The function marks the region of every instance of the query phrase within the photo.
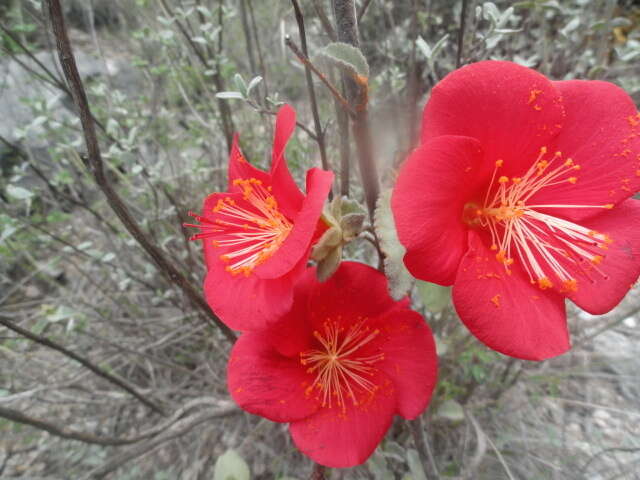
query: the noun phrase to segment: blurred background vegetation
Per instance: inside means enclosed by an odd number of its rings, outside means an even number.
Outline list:
[[[57,59],[47,17],[40,0],[0,0],[0,321],[0,478],[222,479],[231,471],[236,479],[308,478],[312,464],[293,448],[285,426],[240,412],[226,394],[225,365],[230,344],[158,269],[117,218],[84,165],[82,131]],[[181,225],[209,192],[224,190],[230,134],[238,130],[245,155],[261,167],[269,161],[274,113],[282,101],[297,108],[300,127],[287,151],[289,164],[300,181],[306,168],[321,162],[303,67],[285,45],[286,34],[301,44],[290,0],[63,0],[69,33],[96,122],[108,177],[149,239],[199,288],[204,274],[199,245],[187,241],[191,233]],[[599,318],[571,309],[573,352],[545,363],[522,362],[493,353],[473,339],[456,318],[445,289],[422,285],[415,289],[416,304],[437,334],[441,364],[439,388],[420,428],[432,456],[426,463],[419,457],[408,424],[398,420],[370,461],[360,468],[329,472],[330,478],[405,479],[640,479],[640,295],[636,288],[613,313]],[[635,0],[532,0],[528,1],[362,0],[357,2],[361,47],[371,67],[369,103],[377,160],[385,186],[391,186],[395,167],[414,144],[421,110],[433,85],[458,65],[489,58],[510,60],[534,68],[555,79],[584,78],[614,81],[640,102],[640,3]],[[338,74],[315,54],[332,40],[334,20],[329,0],[300,1],[311,59],[338,84]],[[331,96],[318,81],[315,86],[329,164],[336,168],[353,153],[341,143],[346,133]],[[375,251],[364,241],[349,247],[348,256],[376,264]],[[349,194],[363,201],[354,160]]]

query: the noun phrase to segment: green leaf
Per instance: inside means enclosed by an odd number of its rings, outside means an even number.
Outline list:
[[[236,91],[222,91],[224,92],[219,92],[214,95],[218,98],[225,99],[245,99],[244,95],[240,92]]]
[[[389,290],[391,295],[394,299],[399,300],[407,294],[411,287],[414,279],[410,274],[403,263],[403,259],[406,249],[400,244],[395,226],[395,222],[392,214],[390,202],[392,189],[388,189],[382,192],[378,200],[374,218],[374,227],[379,240],[381,249],[385,257],[384,259],[385,271],[389,281]]]
[[[427,480],[418,452],[414,449],[407,449],[407,459],[411,475],[412,480]]]
[[[342,68],[344,68],[358,75],[368,78],[370,73],[367,61],[360,49],[346,43],[340,42],[335,42],[328,45],[320,51],[320,55],[324,56],[337,65]]]
[[[250,480],[250,471],[249,467],[243,458],[233,449],[229,449],[222,455],[218,458],[214,467],[214,480]]]
[[[417,281],[416,284],[421,300],[426,308],[433,313],[437,313],[441,311],[449,304],[451,287],[444,287],[433,283],[421,281]]]
[[[31,191],[19,186],[9,184],[6,189],[6,193],[11,197],[18,200],[28,200],[32,198],[34,194]]]
[[[453,400],[448,400],[442,403],[435,413],[436,417],[454,422],[460,422],[464,420],[464,411],[461,405],[457,401]]]

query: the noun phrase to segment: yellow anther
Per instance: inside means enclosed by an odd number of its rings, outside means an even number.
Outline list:
[[[513,176],[512,181],[514,184],[518,184],[521,183],[522,179],[519,177],[514,177]]]
[[[565,281],[562,283],[562,292],[576,292],[578,288],[577,282],[578,281],[574,279],[570,279]]]
[[[509,182],[509,178],[505,176],[500,176],[498,182],[504,184]]]
[[[565,166],[570,167],[574,165],[574,161],[570,158],[568,158],[564,163]]]
[[[569,177],[567,181],[572,184],[576,184],[577,180],[577,177]]]
[[[598,264],[602,263],[604,257],[600,255],[594,255],[596,256],[592,257],[590,261],[595,265],[600,265]]]
[[[553,287],[553,283],[546,277],[542,277],[538,279],[538,286],[543,290]]]
[[[607,204],[603,206],[605,209],[612,209],[614,208],[614,204]]]
[[[504,160],[503,159],[499,159],[495,162],[495,166],[498,167],[498,168],[503,166],[504,162]]]
[[[546,154],[547,152],[547,148],[546,146],[542,146],[540,149],[540,153],[542,154]]]

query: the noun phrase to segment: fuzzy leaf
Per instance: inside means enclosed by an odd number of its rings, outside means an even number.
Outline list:
[[[460,422],[465,419],[463,408],[457,401],[453,400],[448,400],[443,403],[440,406],[437,410],[435,415],[440,418],[448,420],[454,422]]]
[[[217,459],[214,469],[214,480],[250,480],[250,472],[249,467],[243,458],[233,449],[229,449]]]
[[[31,191],[19,186],[9,184],[6,189],[6,193],[11,197],[18,200],[28,200],[32,198],[34,194]]]
[[[313,260],[320,261],[327,257],[332,250],[341,245],[342,241],[342,231],[336,227],[332,227],[325,231],[316,244],[312,247],[311,257]]]
[[[356,238],[361,232],[363,228],[365,218],[365,214],[361,213],[351,213],[342,217],[340,221],[340,226],[342,230],[342,237],[345,242],[349,242]]]
[[[346,43],[339,42],[335,42],[328,45],[320,51],[320,55],[322,55],[340,67],[344,68],[357,75],[368,78],[370,73],[367,61],[360,49]]]
[[[389,290],[391,295],[394,299],[399,300],[407,294],[411,287],[414,280],[404,265],[403,260],[406,250],[400,243],[397,234],[390,204],[391,196],[391,188],[382,192],[378,200],[376,211],[374,217],[374,225],[384,257],[385,272],[389,281]]]
[[[320,282],[324,282],[325,281],[334,274],[340,264],[342,257],[342,246],[340,245],[329,251],[329,253],[322,260],[318,262],[317,273],[317,277]]]
[[[234,91],[225,91],[216,93],[216,98],[226,99],[244,99],[244,95],[240,92]]]

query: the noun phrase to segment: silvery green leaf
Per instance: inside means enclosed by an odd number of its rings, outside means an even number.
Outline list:
[[[29,190],[25,188],[15,185],[9,184],[6,188],[6,193],[11,197],[17,200],[28,200],[32,198],[34,194]]]
[[[581,21],[579,16],[575,16],[569,21],[565,27],[560,30],[560,32],[563,36],[567,37],[571,32],[577,29],[580,24]]]
[[[225,99],[245,99],[244,95],[240,92],[234,91],[222,91],[224,92],[219,92],[214,95],[218,98]]]
[[[416,45],[418,48],[426,58],[426,59],[430,59],[432,55],[432,50],[426,41],[419,35],[416,40]]]
[[[432,50],[432,54],[430,59],[431,61],[431,67],[433,70],[433,65],[438,55],[446,43],[449,37],[449,34],[445,34],[434,46]]]
[[[250,470],[245,460],[233,449],[229,449],[217,459],[214,468],[214,480],[250,480]]]
[[[197,6],[196,9],[204,16],[210,18],[212,15],[211,11],[207,8],[203,6]]]
[[[238,91],[242,93],[245,98],[247,95],[247,87],[246,83],[243,78],[239,73],[236,73],[233,78],[235,84]]]
[[[380,247],[385,256],[384,261],[386,275],[388,279],[388,285],[390,294],[394,299],[399,300],[407,294],[411,287],[414,280],[406,268],[403,262],[403,258],[406,251],[405,247],[399,242],[390,203],[392,189],[387,189],[381,193],[378,200],[374,218],[374,227],[380,243]]]
[[[460,422],[465,419],[463,407],[456,401],[451,399],[441,404],[437,410],[435,414],[436,417],[454,422]]]
[[[192,38],[192,41],[199,44],[207,44],[207,40],[203,37],[201,36],[197,36]]]
[[[418,452],[414,449],[407,449],[407,460],[411,474],[412,480],[427,480]]]
[[[337,65],[361,76],[368,78],[370,73],[367,61],[360,49],[346,43],[340,42],[333,42],[322,49],[319,54],[327,58]]]
[[[377,449],[367,462],[366,465],[369,471],[373,476],[375,480],[394,480],[394,475],[388,468],[386,459],[380,451],[380,449]]]
[[[432,283],[418,280],[416,283],[417,289],[421,299],[426,308],[433,313],[437,313],[441,311],[449,304],[451,293],[451,287],[445,287]]]
[[[263,79],[261,76],[255,76],[249,83],[247,89],[247,95],[249,95],[254,87],[258,85]]]

